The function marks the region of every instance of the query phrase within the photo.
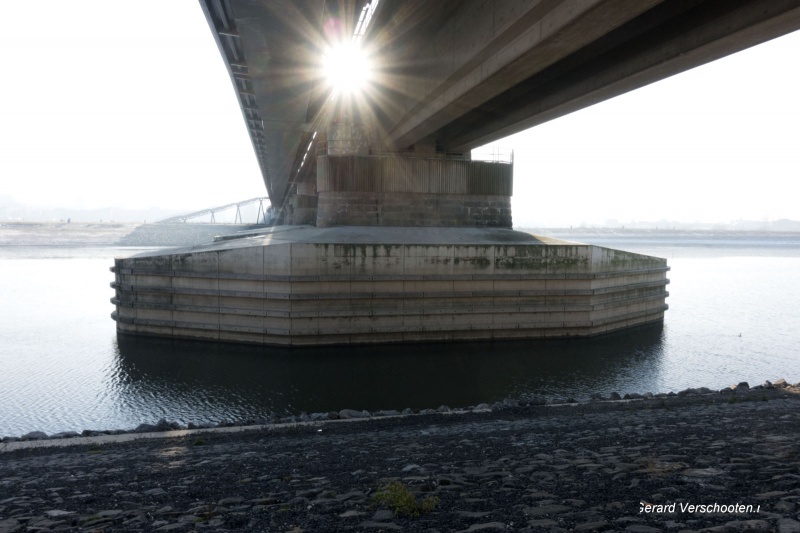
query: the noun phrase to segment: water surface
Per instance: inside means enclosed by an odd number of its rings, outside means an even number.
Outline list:
[[[800,311],[800,237],[703,239],[604,237],[592,236],[580,240],[669,258],[669,305],[664,324],[591,339],[436,344],[403,346],[286,349],[118,336],[110,316],[113,257],[142,250],[107,247],[0,246],[0,435],[18,435],[35,429],[50,433],[67,430],[129,428],[164,417],[184,423],[251,419],[268,416],[343,409],[397,409],[471,405],[514,397],[587,398],[591,393],[669,391],[702,386],[719,388],[744,380],[754,384],[783,377],[792,382],[800,381]]]

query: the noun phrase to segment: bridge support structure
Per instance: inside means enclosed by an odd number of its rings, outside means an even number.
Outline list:
[[[314,345],[588,336],[664,320],[666,288],[666,260],[606,248],[539,237],[507,229],[456,228],[338,227],[283,226],[269,229],[265,234],[222,242],[198,248],[151,253],[115,261],[115,319],[120,333],[280,345]]]
[[[319,345],[588,336],[664,320],[667,260],[588,245],[540,237],[511,230],[512,162],[473,161],[462,154],[443,154],[425,149],[409,153],[383,153],[334,130],[326,150],[315,158],[316,180],[299,180],[290,201],[287,218],[291,224],[224,238],[207,246],[150,253],[115,261],[115,318],[120,333],[278,345]],[[345,133],[362,131],[351,127]]]
[[[427,155],[322,155],[317,158],[317,188],[319,196],[316,223],[317,227],[344,226],[380,226],[481,227],[512,228],[510,199],[512,191],[513,165],[495,162],[473,161],[463,158],[433,154]]]
[[[321,344],[591,335],[664,319],[668,267],[665,260],[582,244],[540,238],[511,230],[511,168],[470,161],[469,150],[800,28],[800,0],[745,1],[628,0],[460,1],[387,0],[363,2],[200,0],[230,77],[278,220],[290,225],[201,247],[171,250],[115,260],[115,318],[119,332],[275,344]],[[334,95],[320,75],[320,54],[339,37],[367,46],[378,63],[370,94]],[[317,160],[316,144],[322,141],[327,147]],[[403,154],[382,153],[384,149],[410,151]]]

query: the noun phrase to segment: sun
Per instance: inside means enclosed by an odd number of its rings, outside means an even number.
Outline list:
[[[325,51],[323,59],[323,71],[325,78],[334,91],[341,94],[354,94],[363,91],[369,82],[371,74],[371,67],[369,59],[360,46],[356,43],[348,42],[330,48]]]

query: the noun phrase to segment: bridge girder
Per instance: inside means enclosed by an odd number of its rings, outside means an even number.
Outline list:
[[[361,105],[383,148],[405,150],[420,142],[444,151],[462,152],[799,29],[800,0],[505,0],[501,2],[474,0],[431,2],[427,0],[381,0],[364,42],[377,66],[374,83]],[[350,35],[367,0],[275,0],[256,2],[241,0],[200,0],[234,84],[272,203],[281,208],[296,182],[311,178],[314,170],[313,135],[327,126],[329,91],[319,69],[323,50],[332,40]]]

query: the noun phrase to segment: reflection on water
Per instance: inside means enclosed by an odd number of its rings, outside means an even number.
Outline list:
[[[586,398],[590,393],[632,390],[655,390],[661,363],[663,330],[660,324],[592,339],[421,344],[409,346],[372,346],[287,349],[136,337],[119,334],[117,340],[118,351],[113,385],[123,406],[141,412],[152,412],[154,402],[166,413],[184,422],[213,421],[263,417],[271,414],[295,414],[345,408],[368,409],[436,408],[440,405],[463,406],[515,397],[522,399],[538,396]]]

